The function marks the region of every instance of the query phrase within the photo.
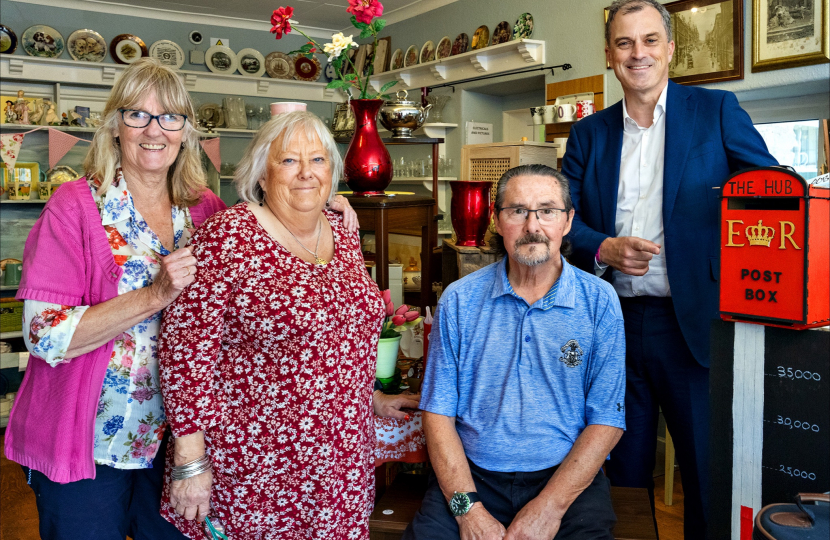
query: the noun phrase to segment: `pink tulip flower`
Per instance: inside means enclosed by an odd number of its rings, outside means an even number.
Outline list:
[[[405,324],[406,322],[406,318],[402,315],[395,315],[392,319],[392,321],[393,325],[397,326],[401,326]]]
[[[395,311],[395,315],[403,315],[409,311],[409,307],[407,305],[403,304]]]
[[[407,322],[409,322],[413,321],[419,317],[420,315],[417,311],[413,310],[411,311],[406,312],[404,316]]]

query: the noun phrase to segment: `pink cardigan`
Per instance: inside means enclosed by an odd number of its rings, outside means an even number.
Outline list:
[[[5,436],[5,454],[11,460],[41,472],[54,482],[65,483],[95,477],[93,450],[96,411],[114,341],[53,368],[37,357],[31,358],[11,412]],[[99,304],[117,296],[122,269],[115,263],[99,212],[85,178],[62,185],[50,199],[29,235],[24,248],[23,271],[17,299],[30,299],[73,306]],[[189,209],[194,226],[198,227],[212,214],[226,207],[213,192],[205,191],[199,203]]]

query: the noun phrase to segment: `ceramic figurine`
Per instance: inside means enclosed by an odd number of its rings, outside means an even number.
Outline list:
[[[45,110],[43,100],[39,98],[34,100],[31,105],[32,107],[32,111],[29,116],[30,122],[34,125],[39,125],[40,121],[44,115]]]
[[[17,119],[17,115],[14,109],[14,103],[10,100],[6,100],[5,105],[4,111],[6,119],[6,123],[15,123]]]
[[[18,98],[16,104],[14,105],[17,116],[17,123],[20,124],[26,125],[30,124],[29,117],[29,103],[24,99],[24,90],[18,90]]]
[[[66,113],[62,113],[62,115],[60,125],[63,126],[70,126],[67,115]]]
[[[56,103],[49,101],[48,104],[48,110],[45,115],[44,125],[60,125],[60,120],[56,113]]]

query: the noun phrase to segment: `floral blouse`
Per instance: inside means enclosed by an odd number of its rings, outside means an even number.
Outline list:
[[[95,427],[94,458],[96,463],[123,469],[150,468],[167,424],[159,388],[157,346],[162,312],[158,312],[116,337],[98,405]],[[122,173],[119,168],[114,181],[101,197],[96,193],[100,183],[88,179],[89,186],[99,211],[115,261],[124,270],[118,285],[118,295],[151,285],[160,268],[160,257],[170,254],[136,209]],[[77,326],[89,306],[68,306],[27,299],[24,303],[23,325],[30,331],[24,338],[29,351],[52,365],[72,361],[64,358]],[[180,248],[188,244],[193,226],[189,210],[172,207],[175,248]]]

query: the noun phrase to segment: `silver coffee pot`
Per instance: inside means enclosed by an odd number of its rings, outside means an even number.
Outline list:
[[[432,103],[424,107],[418,102],[405,99],[409,93],[405,90],[400,90],[396,93],[397,99],[395,100],[386,101],[379,111],[379,116],[381,124],[393,133],[393,138],[409,138],[413,137],[412,132],[417,129],[426,121],[429,111],[432,107]]]

